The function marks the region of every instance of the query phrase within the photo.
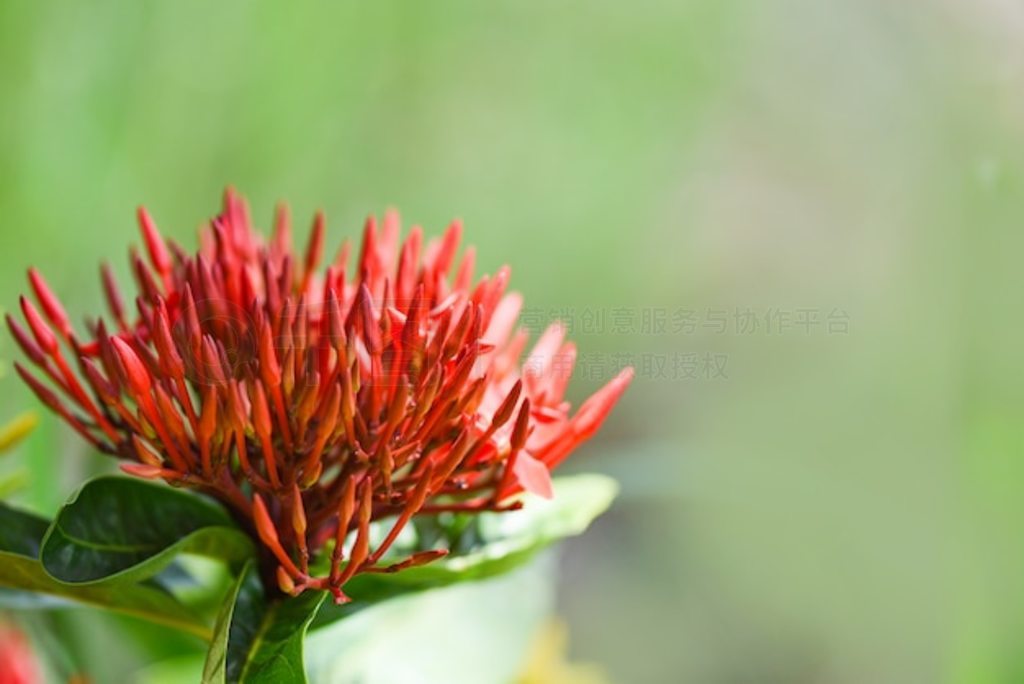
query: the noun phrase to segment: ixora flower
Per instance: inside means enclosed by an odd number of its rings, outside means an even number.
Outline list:
[[[342,587],[359,573],[393,571],[427,563],[447,553],[429,550],[383,563],[404,528],[417,516],[451,512],[475,513],[516,509],[523,490],[551,497],[550,471],[598,429],[633,377],[627,368],[573,412],[563,398],[577,352],[559,323],[546,330],[523,362],[528,334],[516,328],[522,297],[507,291],[509,268],[474,281],[474,250],[468,248],[457,262],[462,225],[455,221],[440,239],[425,242],[420,227],[413,227],[401,245],[399,217],[393,212],[366,222],[361,249],[353,266],[347,240],[324,270],[325,218],[318,213],[304,253],[293,251],[288,211],[281,207],[267,241],[253,229],[245,201],[228,189],[222,212],[201,230],[201,249],[194,255],[163,239],[145,209],[137,212],[148,260],[133,249],[130,262],[139,293],[131,316],[109,267],[101,275],[110,317],[89,322],[87,337],[74,330],[63,306],[38,271],[28,273],[38,307],[24,296],[20,303],[27,329],[8,315],[10,330],[37,372],[18,364],[17,371],[38,397],[95,448],[121,459],[126,473],[197,490],[223,501],[262,543],[265,559],[281,590],[294,596],[308,589],[330,591],[339,603],[347,600]],[[310,559],[327,549],[330,569],[314,577]],[[372,523],[390,521],[384,535],[371,534]]]

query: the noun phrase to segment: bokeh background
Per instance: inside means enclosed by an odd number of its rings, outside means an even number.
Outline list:
[[[568,316],[583,358],[571,394],[580,399],[626,362],[636,364],[639,378],[599,439],[579,452],[569,469],[610,472],[625,488],[617,507],[563,553],[560,610],[569,622],[572,658],[599,664],[612,682],[783,683],[918,682],[995,683],[1024,681],[1024,468],[1022,279],[1024,147],[1024,8],[1013,0],[701,0],[299,3],[233,1],[153,3],[2,0],[0,15],[0,306],[15,309],[28,264],[39,266],[73,312],[99,305],[98,262],[107,258],[125,275],[135,204],[146,203],[165,232],[192,246],[197,223],[214,214],[227,183],[245,193],[266,226],[276,200],[287,198],[298,218],[325,209],[332,241],[357,234],[364,215],[393,206],[434,234],[460,215],[487,271],[512,263],[514,287],[525,294],[532,324]],[[74,612],[57,619],[69,655],[99,682],[119,681],[154,655],[185,653],[191,645],[114,618]],[[6,476],[28,469],[22,503],[51,513],[83,477],[104,465],[48,419],[23,448],[0,464]],[[4,336],[0,409],[6,418],[34,405],[9,370],[16,351]]]

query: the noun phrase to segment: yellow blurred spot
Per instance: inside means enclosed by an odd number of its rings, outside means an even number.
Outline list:
[[[552,620],[544,626],[534,641],[527,667],[517,684],[609,684],[609,680],[598,665],[570,663],[568,657],[569,632],[566,624],[559,620]]]
[[[14,447],[28,435],[37,425],[38,419],[35,413],[31,412],[27,412],[22,414],[0,429],[0,455]]]
[[[6,476],[0,477],[0,500],[4,500],[17,493],[27,488],[31,482],[31,476],[28,468],[21,468]]]

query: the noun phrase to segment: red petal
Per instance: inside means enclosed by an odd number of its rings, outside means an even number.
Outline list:
[[[552,499],[554,495],[550,473],[548,469],[542,462],[525,452],[521,452],[518,456],[514,468],[515,476],[525,490],[546,499]]]

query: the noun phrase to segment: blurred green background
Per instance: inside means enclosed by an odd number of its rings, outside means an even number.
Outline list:
[[[460,215],[487,271],[507,262],[536,319],[567,311],[583,358],[571,393],[579,400],[630,358],[640,376],[599,439],[579,452],[569,469],[608,471],[624,484],[623,498],[590,534],[565,547],[560,608],[570,623],[573,658],[601,664],[613,682],[782,683],[1024,682],[1024,512],[1021,230],[1024,166],[1024,9],[1009,0],[892,2],[888,0],[699,0],[310,3],[230,2],[2,2],[0,13],[0,305],[15,309],[28,264],[39,266],[73,312],[97,310],[99,260],[108,259],[125,275],[135,204],[146,203],[165,232],[192,247],[197,223],[215,213],[225,184],[245,192],[264,227],[277,200],[287,198],[298,218],[326,209],[332,241],[357,235],[364,215],[393,205],[433,234]],[[89,471],[107,466],[49,420],[27,446],[0,466],[32,470],[22,502],[50,513]],[[188,647],[113,619],[73,613],[64,626],[97,682],[117,681],[119,666]],[[32,403],[9,370],[14,347],[4,335],[0,409],[10,418]],[[585,326],[585,312],[606,316]]]

